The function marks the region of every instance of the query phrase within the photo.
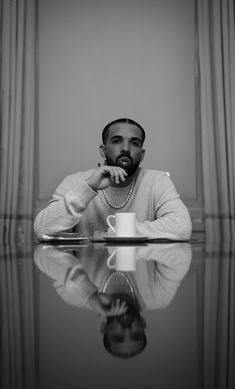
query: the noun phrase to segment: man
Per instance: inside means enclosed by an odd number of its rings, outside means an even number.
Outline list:
[[[54,235],[63,231],[74,230],[81,236],[91,236],[100,237],[112,234],[111,229],[107,230],[107,216],[115,212],[136,212],[136,226],[137,234],[154,238],[164,238],[176,240],[188,240],[191,235],[191,222],[188,210],[181,200],[168,174],[164,172],[143,168],[139,166],[144,157],[145,153],[143,146],[145,138],[145,131],[137,122],[125,118],[115,120],[107,125],[102,132],[103,143],[100,147],[100,153],[105,163],[96,169],[92,169],[86,172],[80,172],[66,177],[56,190],[48,206],[37,215],[34,225],[35,233],[40,237],[44,234]]]
[[[172,242],[168,244],[141,245],[136,248],[136,270],[127,272],[108,267],[110,252],[116,249],[112,246],[94,245],[78,246],[76,251],[72,248],[47,245],[36,245],[34,252],[34,260],[39,270],[48,276],[55,290],[65,303],[79,309],[87,309],[97,313],[101,318],[101,332],[103,336],[103,344],[107,351],[116,356],[127,358],[135,356],[144,350],[147,341],[146,324],[144,316],[144,312],[148,310],[164,309],[172,302],[183,279],[189,271],[192,257],[192,251],[190,243]]]
[[[146,346],[147,340],[145,332],[146,327],[146,323],[140,312],[136,302],[130,299],[127,294],[119,295],[118,293],[117,298],[123,299],[127,305],[127,310],[124,314],[115,316],[109,315],[101,324],[101,332],[103,335],[103,343],[106,350],[111,354],[118,357],[125,358],[130,358],[135,356],[142,352]]]

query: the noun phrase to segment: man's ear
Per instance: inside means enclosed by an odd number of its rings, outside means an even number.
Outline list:
[[[102,143],[99,148],[100,153],[101,157],[105,159],[106,158],[105,153],[105,147]]]
[[[141,162],[144,158],[145,154],[145,149],[142,149],[141,160]]]
[[[101,323],[100,330],[102,334],[104,334],[106,330],[107,325],[107,321],[105,320],[104,319]]]
[[[147,329],[145,328],[147,327],[145,319],[141,316],[141,320],[143,328],[143,329]]]

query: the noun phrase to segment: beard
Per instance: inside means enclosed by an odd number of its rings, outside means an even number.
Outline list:
[[[141,315],[137,307],[132,303],[130,304],[126,301],[128,307],[126,313],[119,316],[113,316],[107,317],[107,322],[109,323],[113,322],[117,322],[121,325],[123,329],[126,328],[130,328],[133,322],[141,320]]]
[[[109,166],[118,166],[124,169],[126,172],[128,176],[132,176],[137,170],[139,166],[140,162],[141,161],[138,161],[134,163],[133,160],[129,154],[130,153],[123,153],[119,155],[115,160],[107,154],[106,155],[106,164]],[[120,159],[124,157],[127,157],[130,161],[131,162],[127,165],[123,165]]]

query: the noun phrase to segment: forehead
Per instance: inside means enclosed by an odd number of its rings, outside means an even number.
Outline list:
[[[109,129],[108,135],[108,139],[112,138],[114,136],[121,136],[127,138],[137,138],[141,140],[142,142],[143,138],[143,137],[141,129],[137,126],[133,124],[127,123],[115,123],[117,124],[113,124]]]

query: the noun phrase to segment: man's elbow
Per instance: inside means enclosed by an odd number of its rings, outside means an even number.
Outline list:
[[[180,218],[178,222],[178,230],[179,240],[188,240],[191,238],[192,232],[192,222],[189,213],[188,214]]]
[[[35,218],[33,226],[34,232],[37,238],[39,239],[43,237],[43,234],[42,229],[40,225],[39,219],[39,215],[38,214]]]

